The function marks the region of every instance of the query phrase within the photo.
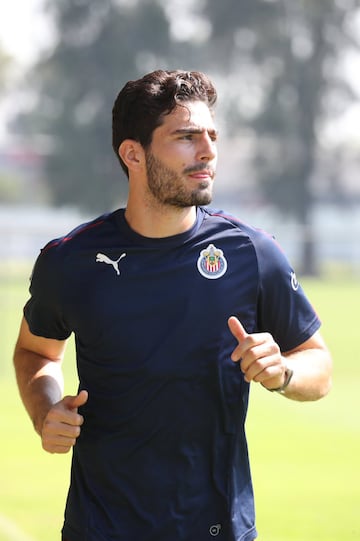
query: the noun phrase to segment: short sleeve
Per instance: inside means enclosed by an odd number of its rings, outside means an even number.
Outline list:
[[[24,308],[24,316],[29,326],[31,332],[35,335],[53,339],[64,340],[70,336],[71,332],[64,320],[62,312],[62,305],[61,300],[63,287],[61,277],[61,259],[55,246],[47,245],[41,252],[35,264],[31,278],[30,289],[30,298]]]
[[[265,233],[260,233],[255,241],[255,246],[258,260],[259,272],[258,321],[259,332],[270,332],[280,347],[282,351],[286,352],[300,345],[308,339],[319,329],[321,322],[296,277],[295,272],[281,248],[274,239]]]

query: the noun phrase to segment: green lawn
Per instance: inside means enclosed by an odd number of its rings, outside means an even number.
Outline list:
[[[0,452],[0,541],[52,541],[60,540],[59,532],[62,526],[63,512],[69,478],[71,455],[50,455],[42,450],[39,437],[35,433],[19,398],[12,367],[12,354],[22,313],[22,307],[27,297],[28,277],[31,270],[27,269],[25,276],[9,279],[0,276],[0,326],[3,330],[2,349],[3,361],[0,365],[0,384],[1,410],[0,425],[2,437]],[[74,366],[73,348],[72,343],[68,348],[64,368],[66,375],[66,393],[76,392],[76,380]],[[19,528],[19,532],[5,533],[15,525]],[[21,536],[26,533],[26,537]]]
[[[360,470],[359,466],[360,448],[360,400],[359,396],[360,366],[358,348],[358,333],[360,294],[360,281],[336,281],[328,282],[311,281],[303,284],[323,322],[322,333],[332,351],[334,363],[334,379],[332,392],[323,401],[312,403],[298,403],[288,401],[282,397],[263,392],[261,388],[253,387],[248,422],[248,434],[257,508],[259,541],[354,541],[360,539]]]
[[[260,541],[356,541],[360,539],[360,520],[359,516],[360,496],[360,401],[359,396],[360,360],[357,346],[360,296],[360,281],[338,280],[330,281],[306,281],[304,286],[324,323],[322,332],[332,351],[335,365],[333,390],[328,397],[317,403],[302,404],[289,401],[253,385],[247,427],[257,509],[257,523]],[[0,276],[0,318],[3,360],[0,366],[1,420],[2,443],[0,453],[0,541],[55,541],[60,539],[59,532],[62,522],[64,504],[69,477],[70,456],[50,455],[44,452],[19,399],[13,374],[11,358],[23,304],[27,296],[27,284],[24,278],[6,279]],[[73,350],[72,345],[68,350],[65,363],[66,381],[66,392],[73,393],[76,389]]]

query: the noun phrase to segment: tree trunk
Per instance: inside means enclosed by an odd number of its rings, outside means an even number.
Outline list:
[[[313,225],[308,221],[308,223],[302,226],[302,238],[300,271],[301,275],[306,276],[314,277],[319,276],[319,264],[317,254],[317,244],[316,237]]]

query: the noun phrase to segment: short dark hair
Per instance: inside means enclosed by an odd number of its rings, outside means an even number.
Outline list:
[[[112,143],[114,151],[119,159],[124,172],[128,175],[128,169],[118,154],[119,147],[124,139],[132,139],[140,143],[146,150],[151,143],[153,131],[162,124],[163,117],[168,114],[177,106],[187,102],[199,100],[205,102],[211,111],[214,107],[217,97],[216,89],[208,77],[203,72],[176,70],[170,71],[156,70],[135,81],[129,81],[120,92],[115,100],[112,112]]]

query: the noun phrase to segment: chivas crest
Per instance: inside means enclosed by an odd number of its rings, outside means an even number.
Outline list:
[[[215,279],[219,278],[224,275],[227,269],[227,262],[223,254],[223,251],[217,248],[211,243],[207,248],[201,251],[197,262],[197,266],[200,274],[206,278],[211,279]]]

